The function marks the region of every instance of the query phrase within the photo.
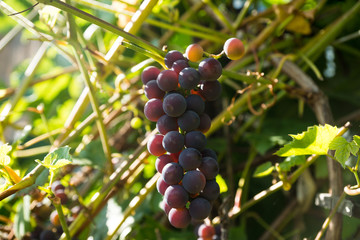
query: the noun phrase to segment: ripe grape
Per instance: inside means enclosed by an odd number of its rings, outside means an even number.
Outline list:
[[[179,158],[179,163],[183,168],[185,171],[194,170],[199,167],[202,161],[202,157],[200,152],[197,149],[193,148],[186,148],[180,153]]]
[[[198,44],[190,44],[186,49],[185,54],[187,58],[188,59],[193,62],[197,62],[198,61],[202,58],[203,54],[203,48]]]
[[[204,148],[205,150],[206,142],[206,138],[204,134],[202,132],[198,131],[192,131],[185,134],[185,146],[188,148],[194,148],[200,151],[202,151]]]
[[[201,192],[205,186],[206,182],[205,176],[199,171],[195,170],[191,170],[191,171],[186,172],[182,180],[182,184],[186,191],[191,194],[197,194]]]
[[[202,157],[211,157],[215,159],[216,161],[217,159],[217,155],[215,151],[209,148],[207,148],[201,151]]]
[[[185,68],[179,73],[179,83],[182,88],[188,90],[194,89],[199,83],[200,81],[200,76],[199,72],[196,69],[189,67]]]
[[[166,95],[163,101],[163,106],[162,104],[163,110],[168,116],[174,117],[178,117],[182,115],[185,112],[186,108],[186,101],[184,97],[181,94],[177,93],[173,93]]]
[[[177,163],[173,162],[165,165],[162,171],[162,175],[163,179],[167,184],[172,185],[177,184],[182,180],[184,173],[183,168]]]
[[[185,190],[181,185],[170,185],[166,190],[164,195],[164,199],[168,205],[172,208],[180,208],[185,207],[189,199],[188,193]]]
[[[170,51],[165,55],[165,56],[164,60],[166,67],[170,69],[171,68],[172,68],[174,62],[178,60],[185,60],[185,58],[181,52],[174,50]]]
[[[60,226],[60,222],[58,213],[57,211],[53,211],[50,215],[50,222],[55,226]]]
[[[189,224],[191,221],[191,217],[188,209],[186,208],[181,208],[175,209],[177,208],[172,208],[169,213],[168,216],[169,221],[171,224],[173,226],[177,228],[186,228]]]
[[[223,47],[223,49],[227,57],[232,60],[237,60],[241,58],[244,54],[245,53],[244,46],[241,40],[240,40],[236,38],[229,38],[225,43]]]
[[[210,202],[204,198],[200,197],[198,197],[196,198],[190,202],[189,208],[189,212],[192,218],[197,219],[199,220],[204,219],[209,216],[212,207]]]
[[[199,116],[200,120],[199,125],[200,126],[196,129],[204,133],[208,131],[210,129],[211,125],[211,120],[208,114],[204,113]]]
[[[166,115],[161,116],[158,120],[156,126],[159,132],[164,135],[170,131],[178,131],[178,126],[177,119],[173,117],[171,117],[165,114]]]
[[[171,131],[164,135],[163,143],[162,141],[162,143],[165,150],[170,153],[176,153],[182,150],[182,149],[184,145],[184,136],[180,133],[177,131]]]
[[[200,119],[199,115],[195,112],[190,110],[186,110],[185,113],[178,118],[178,124],[180,128],[184,131],[188,132],[194,130],[198,128],[200,124]]]
[[[170,185],[165,182],[162,176],[161,175],[157,181],[157,185],[156,183],[157,189],[157,191],[162,195],[164,195],[166,190]]]
[[[167,151],[163,148],[162,143],[164,136],[160,134],[155,134],[157,135],[152,136],[147,143],[147,148],[149,152],[150,153],[155,156],[160,156],[164,154]]]
[[[160,99],[156,99],[155,98],[151,99],[145,104],[144,109],[144,113],[147,119],[153,122],[156,122],[161,116],[165,114],[163,108],[163,103]]]
[[[170,155],[166,154],[159,156],[156,160],[155,164],[156,170],[160,173],[162,173],[162,170],[164,166],[168,163],[174,162],[172,157]]]
[[[65,188],[59,180],[55,181],[54,181],[51,186],[51,188],[52,192],[56,192],[58,190],[64,190]]]
[[[144,90],[145,96],[149,99],[155,98],[160,99],[161,99],[165,96],[165,92],[159,88],[159,87],[156,80],[151,80],[145,85]]]
[[[203,224],[202,223],[198,229],[198,235],[203,238],[208,239],[212,239],[212,238],[215,234],[216,233],[215,230],[214,226]]]
[[[185,68],[189,67],[188,61],[186,60],[181,60],[183,59],[179,60],[178,60],[173,63],[171,70],[175,71],[178,74]]]
[[[204,112],[205,108],[205,103],[201,97],[201,96],[195,94],[191,94],[186,97],[187,110],[191,110],[195,112],[199,115],[200,115]]]
[[[54,194],[56,197],[60,198],[61,202],[61,204],[66,204],[66,203],[68,200],[68,198],[64,190],[63,189],[59,189],[55,191]]]
[[[210,81],[212,82],[206,81],[205,81],[200,84],[200,88],[199,92],[202,97],[203,97],[208,101],[213,101],[219,98],[221,94],[222,88],[220,82],[216,80],[217,81]]]
[[[142,71],[141,75],[141,79],[144,85],[146,85],[149,81],[153,80],[157,80],[156,79],[158,75],[161,71],[161,70],[153,66],[148,66]]]
[[[162,206],[163,211],[166,213],[167,216],[172,208],[167,204],[165,200],[163,200],[161,204]]]
[[[42,240],[58,240],[58,238],[55,233],[50,230],[45,230],[41,232],[40,237],[39,239]]]
[[[220,193],[220,188],[218,184],[215,179],[211,180],[206,181],[206,184],[203,190],[200,195],[202,197],[210,201],[212,201],[216,200]]]
[[[217,60],[213,58],[207,58],[203,60],[199,63],[199,65],[198,70],[200,74],[202,79],[206,81],[214,81],[218,79],[221,76],[222,72],[222,68],[221,63]]]
[[[204,157],[200,166],[199,169],[205,176],[207,180],[210,180],[215,178],[219,171],[219,167],[218,163],[214,158],[210,157]]]
[[[158,76],[156,80],[158,87],[162,90],[168,92],[168,91],[172,91],[176,89],[178,85],[178,75],[175,71],[169,70],[163,70]]]

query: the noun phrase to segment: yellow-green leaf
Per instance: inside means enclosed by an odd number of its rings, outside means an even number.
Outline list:
[[[258,178],[270,175],[272,172],[274,168],[274,167],[271,162],[267,162],[265,163],[264,163],[257,167],[253,175],[253,176]]]
[[[0,146],[0,165],[6,165],[10,164],[10,156],[9,158],[8,153],[11,151],[12,147],[7,144],[4,144]]]

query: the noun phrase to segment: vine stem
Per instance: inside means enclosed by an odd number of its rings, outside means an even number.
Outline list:
[[[71,240],[70,232],[69,231],[66,221],[66,219],[63,212],[61,203],[59,198],[57,197],[50,197],[50,199],[55,207],[59,217],[60,223],[62,227],[65,234],[67,240]]]
[[[345,192],[343,192],[337,202],[335,206],[331,211],[329,215],[324,222],[321,229],[318,233],[315,239],[316,240],[320,240],[324,233],[328,227],[332,219],[340,206],[342,202],[345,198],[346,195]]]

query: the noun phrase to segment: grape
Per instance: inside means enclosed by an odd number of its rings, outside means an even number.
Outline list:
[[[199,63],[199,65],[198,70],[200,74],[202,79],[206,81],[214,81],[218,79],[221,76],[222,72],[222,68],[221,63],[217,60],[213,58],[207,58],[203,60]]]
[[[213,101],[219,98],[221,94],[222,88],[220,82],[216,80],[217,81],[210,81],[212,82],[206,81],[201,83],[199,92],[202,97],[203,97],[208,101]]]
[[[205,150],[206,142],[206,138],[204,134],[202,132],[198,131],[192,131],[185,134],[185,146],[188,148],[194,148],[200,151],[202,151],[204,148]]]
[[[61,202],[61,204],[66,204],[66,203],[68,200],[68,198],[64,190],[63,189],[59,189],[55,191],[54,194],[56,197],[60,198]]]
[[[182,150],[182,149],[184,145],[184,136],[177,131],[170,131],[165,135],[162,143],[165,150],[170,153],[176,153]]]
[[[196,198],[190,202],[189,208],[189,212],[192,218],[200,220],[205,218],[208,217],[211,211],[211,205],[209,201],[204,198],[200,197],[198,197]]]
[[[162,175],[163,179],[166,183],[170,185],[177,184],[182,180],[184,174],[183,173],[183,168],[177,163],[173,162],[165,165],[162,171]]]
[[[195,94],[191,94],[186,97],[187,110],[191,110],[196,112],[199,115],[203,113],[205,109],[205,103],[201,97],[201,96]]]
[[[203,190],[200,195],[202,197],[210,201],[212,201],[216,200],[220,193],[220,188],[218,184],[215,179],[211,180],[206,181],[206,184]]]
[[[162,176],[161,175],[157,181],[157,185],[156,183],[157,189],[157,191],[162,195],[164,195],[166,190],[170,185],[165,182]]]
[[[212,238],[215,234],[215,230],[214,226],[203,224],[202,223],[198,229],[198,235],[203,238],[208,239],[212,239]]]
[[[135,117],[131,119],[130,124],[133,129],[138,129],[142,126],[142,122],[141,118],[137,117]]]
[[[198,128],[200,124],[200,119],[199,115],[196,112],[189,110],[182,115],[178,118],[178,124],[180,128],[184,131],[188,132],[194,130]]]
[[[175,153],[170,153],[170,155],[172,158],[174,162],[179,162],[179,156],[181,152],[180,150],[179,152]]]
[[[178,60],[173,63],[171,70],[175,71],[178,74],[185,68],[189,67],[188,61],[186,60],[181,60],[183,59],[179,60]]]
[[[242,42],[242,41],[236,38],[229,38],[225,43],[223,47],[223,49],[227,57],[232,60],[237,60],[241,58],[245,52],[243,43]]]
[[[162,173],[162,170],[164,166],[168,163],[174,162],[171,156],[166,154],[159,156],[156,160],[155,164],[156,170],[160,173]]]
[[[37,239],[41,238],[40,237],[41,232],[42,234],[43,228],[39,226],[35,226],[35,227],[31,232],[30,236],[31,240]],[[24,237],[23,239],[25,239]]]
[[[185,112],[186,108],[186,101],[184,97],[181,94],[177,93],[171,93],[173,94],[166,95],[163,101],[163,111],[169,116],[174,117],[178,117],[182,115]]]
[[[191,44],[186,48],[185,55],[190,61],[195,62],[199,61],[202,58],[203,54],[203,48],[198,44]]]
[[[165,55],[165,56],[164,60],[166,67],[170,69],[171,68],[172,68],[174,62],[178,60],[185,60],[185,58],[181,52],[174,50],[170,51]]]
[[[181,208],[175,209],[177,208],[172,208],[169,213],[168,218],[171,225],[177,228],[186,228],[189,224],[191,221],[191,217],[189,213],[189,210],[185,208]]]
[[[217,159],[217,155],[215,151],[209,148],[207,148],[201,151],[202,157],[211,157],[215,159],[216,161]]]
[[[41,232],[40,237],[39,239],[42,240],[58,240],[58,239],[55,233],[50,230],[45,230]]]
[[[178,131],[178,126],[177,119],[173,117],[171,117],[165,114],[166,115],[161,116],[158,120],[156,126],[159,132],[164,135],[170,131]]]
[[[199,116],[200,120],[199,125],[200,126],[196,129],[204,133],[208,131],[210,129],[211,125],[211,121],[210,116],[205,113],[204,113]]]
[[[156,79],[158,75],[161,71],[161,70],[153,66],[148,66],[142,71],[141,75],[141,79],[144,85],[146,85],[149,81],[153,80],[157,80]]]
[[[191,171],[186,172],[182,180],[182,184],[185,190],[191,194],[196,194],[201,192],[205,186],[206,182],[205,176],[199,171],[195,170],[191,170]]]
[[[166,152],[162,145],[162,141],[164,137],[164,136],[160,134],[155,134],[157,135],[152,136],[147,143],[147,148],[149,152],[150,153],[155,156],[160,156],[164,154]]]
[[[163,70],[158,76],[156,80],[158,86],[161,90],[166,91],[170,91],[175,90],[178,86],[178,75],[175,71],[169,70]]]
[[[197,149],[193,148],[186,148],[180,153],[179,158],[179,163],[183,168],[185,171],[194,170],[199,167],[202,161],[202,157],[200,152]]]
[[[164,116],[163,103],[160,99],[156,99],[154,98],[152,99],[151,99],[145,104],[144,109],[144,113],[147,119],[153,122],[156,122],[163,114]]]
[[[55,226],[59,226],[60,224],[59,216],[57,211],[53,211],[50,215],[50,222]]]
[[[210,180],[215,178],[219,171],[219,167],[218,163],[214,158],[210,157],[204,157],[200,166],[199,169],[205,176],[207,180]]]
[[[161,99],[165,96],[165,92],[159,88],[159,87],[156,80],[150,80],[145,86],[144,90],[145,96],[149,99],[155,98],[160,99]]]
[[[182,88],[188,90],[194,89],[199,83],[200,81],[200,76],[199,72],[196,69],[189,67],[185,68],[179,73],[179,83]]]
[[[167,201],[162,201],[161,205],[162,203],[162,208],[163,210],[166,214],[167,216],[172,208],[165,202]]]
[[[164,199],[168,205],[172,208],[180,208],[185,207],[189,199],[188,193],[185,190],[181,185],[170,185],[166,190],[164,195]]]
[[[55,181],[54,181],[51,186],[51,188],[52,192],[56,192],[58,190],[64,190],[65,188],[59,180]]]

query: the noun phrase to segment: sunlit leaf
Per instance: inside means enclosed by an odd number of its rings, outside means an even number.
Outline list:
[[[11,151],[12,147],[7,144],[4,144],[0,146],[0,165],[6,165],[10,164],[10,156],[9,158],[8,153]]]
[[[216,177],[216,181],[218,184],[220,188],[220,193],[227,192],[228,190],[228,189],[227,185],[225,181],[221,176],[219,173]]]
[[[46,155],[43,161],[35,160],[37,162],[43,165],[43,166],[52,170],[55,170],[68,164],[72,163],[71,158],[71,156],[69,152],[70,151],[70,147],[66,146],[64,147],[62,147],[55,150]]]
[[[270,175],[272,172],[274,168],[274,167],[271,162],[268,162],[264,163],[257,167],[253,175],[254,177],[258,177],[258,178]]]

